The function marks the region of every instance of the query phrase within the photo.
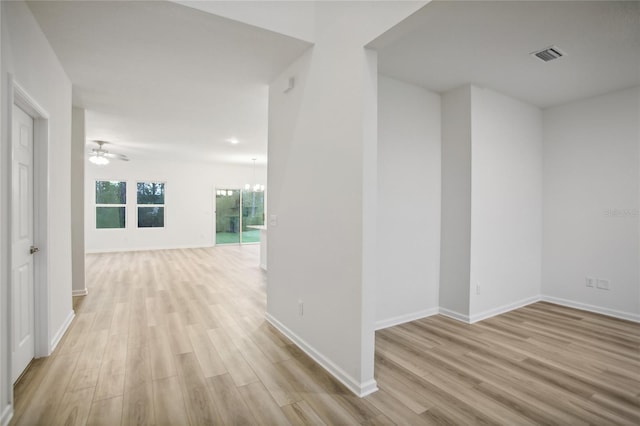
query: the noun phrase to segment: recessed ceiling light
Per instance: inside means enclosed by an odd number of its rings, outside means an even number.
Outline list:
[[[234,138],[231,138],[226,140],[227,142],[234,145],[239,143],[238,139]]]

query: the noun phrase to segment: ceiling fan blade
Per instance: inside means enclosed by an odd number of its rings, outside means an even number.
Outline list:
[[[115,153],[107,152],[103,155],[109,158],[119,159],[120,160],[125,161],[129,161],[128,157],[126,155]]]

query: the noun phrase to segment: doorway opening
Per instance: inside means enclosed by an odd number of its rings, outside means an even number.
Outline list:
[[[264,192],[260,191],[232,189],[223,188],[225,189],[216,189],[216,224],[215,228],[216,236],[216,245],[227,244],[253,244],[260,243],[260,231],[264,226]]]

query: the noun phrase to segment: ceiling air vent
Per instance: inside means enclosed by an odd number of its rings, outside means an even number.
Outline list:
[[[530,53],[546,63],[550,61],[561,57],[565,55],[559,48],[555,46],[551,46],[542,50]]]

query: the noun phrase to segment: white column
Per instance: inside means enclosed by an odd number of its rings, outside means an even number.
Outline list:
[[[71,217],[72,223],[71,227],[72,241],[72,292],[73,296],[83,296],[87,294],[85,279],[85,252],[84,229],[85,206],[84,199],[84,191],[85,179],[84,175],[85,155],[86,146],[85,139],[85,113],[84,109],[74,107],[72,111],[72,133],[71,156]]]

